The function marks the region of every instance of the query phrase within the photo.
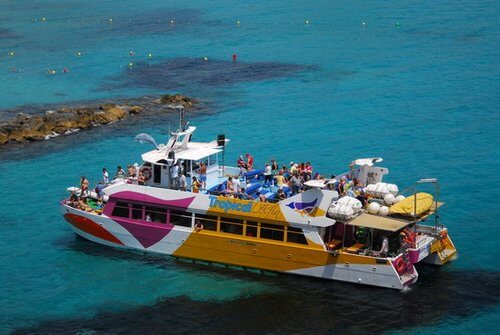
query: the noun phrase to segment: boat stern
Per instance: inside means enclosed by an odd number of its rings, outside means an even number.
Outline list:
[[[430,247],[430,254],[422,260],[424,263],[436,265],[443,265],[455,259],[458,255],[457,250],[448,233],[447,228],[443,228],[433,242]]]

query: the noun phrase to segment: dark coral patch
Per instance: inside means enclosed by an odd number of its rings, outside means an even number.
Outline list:
[[[110,83],[103,88],[135,88],[140,87],[152,89],[173,90],[189,86],[196,85],[203,87],[220,87],[243,82],[253,82],[292,76],[301,71],[312,70],[314,66],[274,62],[237,62],[197,58],[178,58],[155,63],[139,62],[117,77],[110,78]]]

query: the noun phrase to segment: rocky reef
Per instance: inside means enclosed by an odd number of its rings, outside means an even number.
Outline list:
[[[22,112],[18,113],[16,117],[6,121],[0,122],[0,145],[11,143],[24,143],[34,141],[46,140],[56,136],[65,135],[81,130],[113,123],[133,117],[137,118],[151,110],[160,110],[171,109],[176,106],[181,105],[187,109],[194,107],[197,101],[193,99],[180,94],[166,94],[157,99],[148,98],[137,101],[133,104],[123,103],[118,102],[114,103],[106,103],[90,106],[61,107],[55,110],[48,110],[43,114],[29,114]],[[151,105],[160,105],[165,108],[159,108]]]

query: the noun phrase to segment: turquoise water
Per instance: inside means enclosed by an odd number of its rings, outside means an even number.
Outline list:
[[[500,190],[498,173],[500,63],[498,53],[500,30],[497,1],[397,2],[330,1],[304,2],[255,1],[250,3],[185,1],[181,2],[149,1],[39,1],[23,2],[1,1],[0,8],[0,115],[7,116],[32,106],[49,107],[66,103],[179,92],[201,99],[207,107],[191,119],[198,128],[196,139],[210,140],[223,131],[231,141],[225,156],[231,161],[244,151],[253,153],[259,165],[274,156],[280,163],[310,160],[315,168],[327,174],[344,171],[354,158],[381,156],[391,172],[388,179],[404,187],[423,177],[438,177],[441,182],[442,217],[460,253],[458,260],[441,269],[422,268],[420,281],[408,294],[287,276],[271,277],[181,263],[174,260],[117,251],[95,245],[74,236],[59,214],[58,201],[66,195],[65,187],[76,184],[83,173],[96,181],[103,165],[112,170],[117,165],[138,161],[146,146],[133,142],[133,135],[145,131],[164,141],[171,119],[166,117],[164,123],[145,122],[80,133],[27,148],[0,149],[0,192],[4,195],[1,224],[0,321],[2,332],[63,333],[92,329],[117,333],[148,325],[145,332],[168,328],[178,332],[245,333],[336,333],[340,332],[441,333],[494,333],[498,330],[500,289],[498,203],[495,199]],[[231,64],[231,54],[237,54],[240,68]],[[204,316],[191,317],[193,309]]]

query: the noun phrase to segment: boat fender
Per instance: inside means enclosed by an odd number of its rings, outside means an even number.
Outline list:
[[[151,169],[147,167],[144,167],[141,171],[144,175],[145,176],[145,180],[149,180],[151,177]]]

